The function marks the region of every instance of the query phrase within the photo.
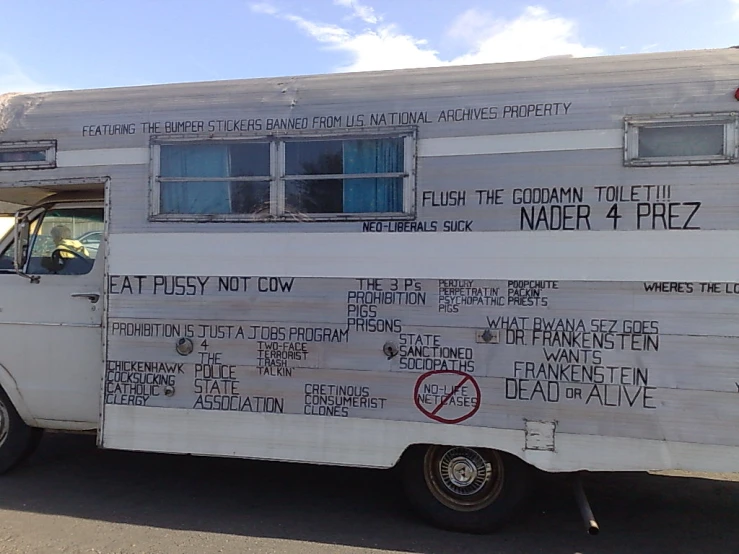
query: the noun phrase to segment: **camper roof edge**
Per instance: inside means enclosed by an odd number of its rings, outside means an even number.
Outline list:
[[[181,89],[186,89],[193,86],[204,87],[220,87],[239,86],[246,83],[283,84],[330,79],[351,79],[413,77],[444,75],[451,77],[467,74],[471,77],[486,74],[485,70],[500,71],[502,77],[508,77],[517,73],[529,75],[535,70],[547,73],[560,73],[570,79],[579,72],[586,74],[595,70],[600,73],[618,71],[628,74],[634,66],[642,64],[674,69],[689,67],[688,60],[694,60],[694,66],[703,66],[708,59],[716,59],[719,64],[729,61],[739,65],[739,45],[724,48],[698,49],[649,53],[637,53],[580,57],[564,57],[554,56],[528,60],[458,65],[453,65],[351,72],[313,73],[230,79],[157,83],[108,87],[97,87],[21,93],[10,91],[0,95],[0,113],[14,97],[49,93],[104,92],[138,91],[142,92]],[[2,119],[0,115],[0,132],[2,129]]]

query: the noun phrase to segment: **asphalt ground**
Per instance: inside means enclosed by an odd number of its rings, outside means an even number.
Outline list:
[[[0,553],[134,553],[165,554],[201,553],[319,554],[373,552],[496,554],[522,554],[739,553],[739,474],[650,474],[646,473],[586,474],[584,485],[601,530],[599,536],[588,536],[579,514],[568,476],[545,476],[528,511],[496,534],[481,536],[458,534],[435,529],[416,518],[407,505],[394,472],[266,462],[97,450],[93,436],[49,434],[29,462],[0,479]]]

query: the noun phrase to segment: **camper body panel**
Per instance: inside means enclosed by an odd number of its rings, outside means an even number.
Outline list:
[[[193,410],[164,410],[146,407],[108,406],[111,418],[103,447],[153,452],[195,454],[374,468],[389,468],[398,463],[410,444],[460,445],[508,452],[543,470],[553,472],[674,470],[709,472],[726,472],[736,468],[739,461],[739,448],[729,446],[565,433],[557,433],[555,449],[526,448],[528,432],[522,430],[355,418],[320,418],[296,415],[281,415]]]
[[[382,467],[393,465],[408,445],[418,443],[478,446],[508,451],[544,469],[657,469],[732,470],[738,457],[736,359],[738,193],[735,164],[628,168],[624,163],[624,117],[732,113],[739,66],[739,52],[729,51],[574,61],[557,60],[494,66],[45,94],[9,99],[14,108],[2,120],[3,140],[57,140],[57,168],[0,172],[5,190],[30,188],[41,195],[63,188],[70,178],[108,180],[105,367],[91,365],[88,375],[103,376],[101,445],[113,448],[236,456]],[[410,208],[400,216],[344,221],[341,216],[194,221],[192,215],[157,217],[157,145],[246,140],[274,142],[278,154],[285,140],[364,136],[411,128]],[[177,352],[182,340],[192,340],[192,353]]]
[[[498,182],[505,183],[509,197],[513,188],[551,187],[570,188],[585,187],[588,195],[598,194],[602,200],[592,205],[591,228],[612,230],[612,222],[597,210],[611,205],[605,199],[631,197],[631,189],[593,191],[594,186],[625,187],[658,184],[674,185],[669,194],[678,195],[676,187],[699,186],[706,180],[715,185],[732,185],[731,168],[626,168],[622,165],[624,116],[731,112],[736,104],[730,93],[736,77],[736,53],[713,51],[633,58],[626,56],[595,60],[556,60],[487,66],[490,70],[466,67],[193,84],[49,93],[11,98],[3,124],[3,140],[57,140],[57,169],[11,172],[15,182],[74,177],[97,177],[116,171],[116,208],[126,215],[111,223],[111,232],[220,232],[219,227],[149,221],[151,138],[234,138],[362,133],[399,126],[403,122],[417,127],[418,179],[434,197],[417,195],[417,221],[443,221],[457,211],[476,218],[472,230],[521,230],[520,206],[488,204],[487,194],[479,205],[476,190],[495,191]],[[296,222],[291,227],[282,222],[260,226],[231,222],[228,232],[362,232],[362,222]],[[644,213],[637,223],[635,213],[620,221],[619,229],[660,227],[661,214]],[[434,206],[443,191],[466,191],[465,210]],[[712,218],[705,228],[734,228],[730,214]],[[702,211],[727,209],[725,194],[717,192],[714,205],[705,205]],[[686,207],[672,225],[684,225],[691,210]],[[637,191],[632,203],[646,202],[647,188]],[[537,222],[538,211],[533,218],[534,231],[548,225]],[[283,129],[286,122],[298,123],[298,129]],[[500,210],[510,213],[501,222]],[[485,217],[494,209],[496,217]]]
[[[738,339],[725,292],[700,294],[698,282],[682,283],[686,293],[679,297],[648,290],[654,283],[628,282],[536,281],[543,286],[515,289],[509,281],[410,278],[399,282],[411,289],[390,295],[394,279],[344,279],[141,274],[132,272],[112,277],[109,330],[107,410],[125,420],[104,436],[105,444],[118,447],[151,444],[166,435],[167,448],[187,452],[193,439],[170,431],[180,410],[188,422],[200,414],[232,437],[226,448],[267,458],[289,449],[299,460],[314,461],[318,451],[334,451],[343,443],[346,457],[376,448],[376,465],[393,465],[404,450],[393,443],[372,443],[370,438],[400,422],[413,423],[418,442],[443,424],[433,443],[466,444],[470,426],[492,441],[496,430],[517,431],[496,447],[521,455],[547,470],[571,470],[585,467],[614,469],[622,456],[611,448],[643,442],[649,467],[716,467],[716,458],[707,455],[716,445],[736,447],[736,372],[732,364]],[[322,432],[310,439],[310,449],[283,436],[325,418],[359,420],[355,431],[350,423],[327,424],[347,431],[335,437]],[[529,421],[550,423],[553,456],[543,457],[527,438]],[[120,404],[167,408],[146,428],[134,424],[139,408]],[[595,446],[577,454],[568,453],[560,437],[590,436]],[[175,350],[181,336],[192,337],[196,349],[185,357]],[[135,389],[124,385],[130,371],[151,374]],[[546,311],[497,304],[523,300],[546,304]],[[237,411],[256,422],[237,429],[227,423]],[[656,444],[682,445],[667,457]],[[398,354],[388,358],[387,345],[396,345]],[[135,364],[131,351],[147,363]],[[494,336],[487,344],[483,337],[487,330]],[[162,393],[168,386],[175,390],[171,396]],[[371,282],[380,289],[362,289]],[[289,297],[291,310],[282,308]]]

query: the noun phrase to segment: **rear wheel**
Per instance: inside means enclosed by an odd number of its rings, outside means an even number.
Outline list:
[[[493,531],[511,518],[523,504],[530,489],[532,474],[530,466],[510,454],[489,449],[432,445],[413,447],[406,455],[404,478],[406,492],[410,501],[422,516],[436,526],[451,530],[473,533],[487,533]]]
[[[0,388],[0,475],[12,469],[32,455],[38,445],[43,430],[30,427],[24,423],[7,396],[4,391]]]

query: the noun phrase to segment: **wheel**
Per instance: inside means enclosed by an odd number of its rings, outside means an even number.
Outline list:
[[[516,457],[500,451],[478,448],[430,445],[414,447],[407,452],[404,462],[404,484],[409,501],[425,519],[436,526],[450,530],[471,533],[488,533],[495,530],[517,513],[527,499],[533,478],[532,468]]]
[[[38,445],[43,430],[30,427],[24,423],[7,396],[4,391],[0,388],[0,474],[8,472],[32,455]]]

